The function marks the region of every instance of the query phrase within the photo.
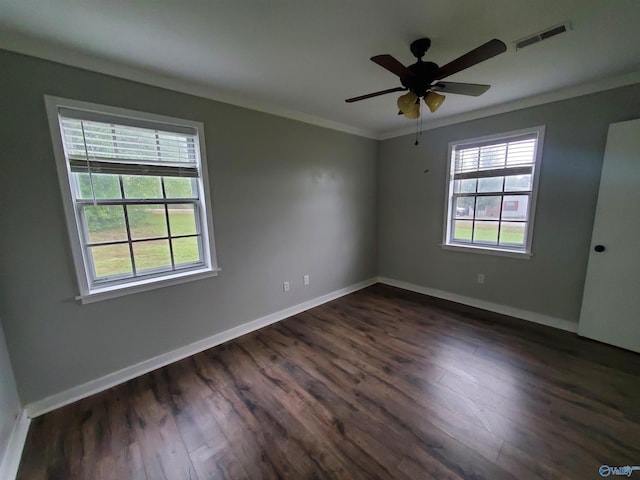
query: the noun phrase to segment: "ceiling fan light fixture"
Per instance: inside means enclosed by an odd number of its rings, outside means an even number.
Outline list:
[[[397,98],[398,114],[410,119],[420,119],[420,105],[422,97],[432,113],[437,111],[445,100],[445,96],[438,93],[440,92],[471,96],[480,96],[489,89],[490,85],[442,81],[441,80],[505,52],[507,48],[503,41],[493,39],[440,67],[435,63],[421,60],[431,43],[429,39],[425,37],[412,42],[410,49],[418,61],[412,65],[406,66],[389,54],[374,55],[370,60],[398,77],[402,86],[384,90],[346,99],[347,103],[363,100],[398,91],[409,91]]]
[[[404,115],[406,118],[413,119],[418,118],[420,114],[419,109],[419,103],[420,105],[419,97],[413,92],[409,92],[399,97],[397,101],[397,105],[399,109],[399,113]]]
[[[410,109],[404,112],[403,114],[406,118],[411,119],[416,119],[420,117],[420,105],[421,104],[417,103]]]
[[[423,98],[430,111],[433,113],[437,111],[444,101],[446,97],[445,96],[432,91],[431,91]]]
[[[410,119],[414,119],[419,117],[419,97],[412,91],[400,96],[397,101],[397,105],[399,110],[405,117]]]

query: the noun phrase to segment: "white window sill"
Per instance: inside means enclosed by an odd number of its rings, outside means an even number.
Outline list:
[[[522,252],[511,250],[497,248],[478,246],[480,245],[463,245],[441,244],[441,247],[445,250],[457,251],[461,252],[485,254],[489,255],[500,256],[523,259],[529,260],[533,255],[531,252]]]
[[[221,269],[204,268],[196,270],[182,272],[169,276],[151,278],[138,280],[124,284],[92,289],[89,293],[83,294],[74,298],[84,304],[86,304],[151,290],[164,287],[216,276],[217,276]]]

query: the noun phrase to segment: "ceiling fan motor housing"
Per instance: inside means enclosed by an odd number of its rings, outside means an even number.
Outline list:
[[[438,65],[432,62],[423,62],[422,58],[429,49],[431,44],[430,39],[425,37],[413,41],[410,45],[410,49],[413,55],[417,58],[417,62],[407,68],[414,73],[414,78],[408,77],[400,78],[402,85],[415,93],[418,97],[422,97],[426,94],[433,79],[434,72],[438,69]]]
[[[415,75],[414,77],[406,77],[400,79],[403,86],[416,93],[419,97],[423,97],[427,92],[432,82],[433,76],[438,69],[438,65],[432,62],[424,62],[420,60],[407,68],[412,71]]]

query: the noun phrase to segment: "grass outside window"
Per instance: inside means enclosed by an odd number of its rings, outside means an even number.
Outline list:
[[[97,278],[101,278],[132,274],[131,258],[128,244],[116,244],[112,245],[95,246],[91,248]],[[137,270],[141,271],[166,268],[171,266],[168,240],[134,241],[134,256]],[[166,218],[164,208],[160,208],[156,205],[142,208],[136,204],[135,210],[137,217],[134,238],[141,239],[166,236]],[[171,238],[171,244],[176,265],[195,263],[199,260],[199,246],[197,237]],[[176,208],[169,210],[170,222],[172,234],[195,234],[194,208]],[[92,243],[109,242],[115,238],[122,239],[123,227],[119,225],[115,227],[108,223],[100,224],[94,222],[91,231],[91,239]],[[130,205],[127,210],[132,210]]]

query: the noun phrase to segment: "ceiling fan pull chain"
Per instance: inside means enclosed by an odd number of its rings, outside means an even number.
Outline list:
[[[416,136],[414,146],[420,145],[419,144],[419,136],[421,139],[423,127],[422,126],[422,116],[421,116],[416,119]]]

